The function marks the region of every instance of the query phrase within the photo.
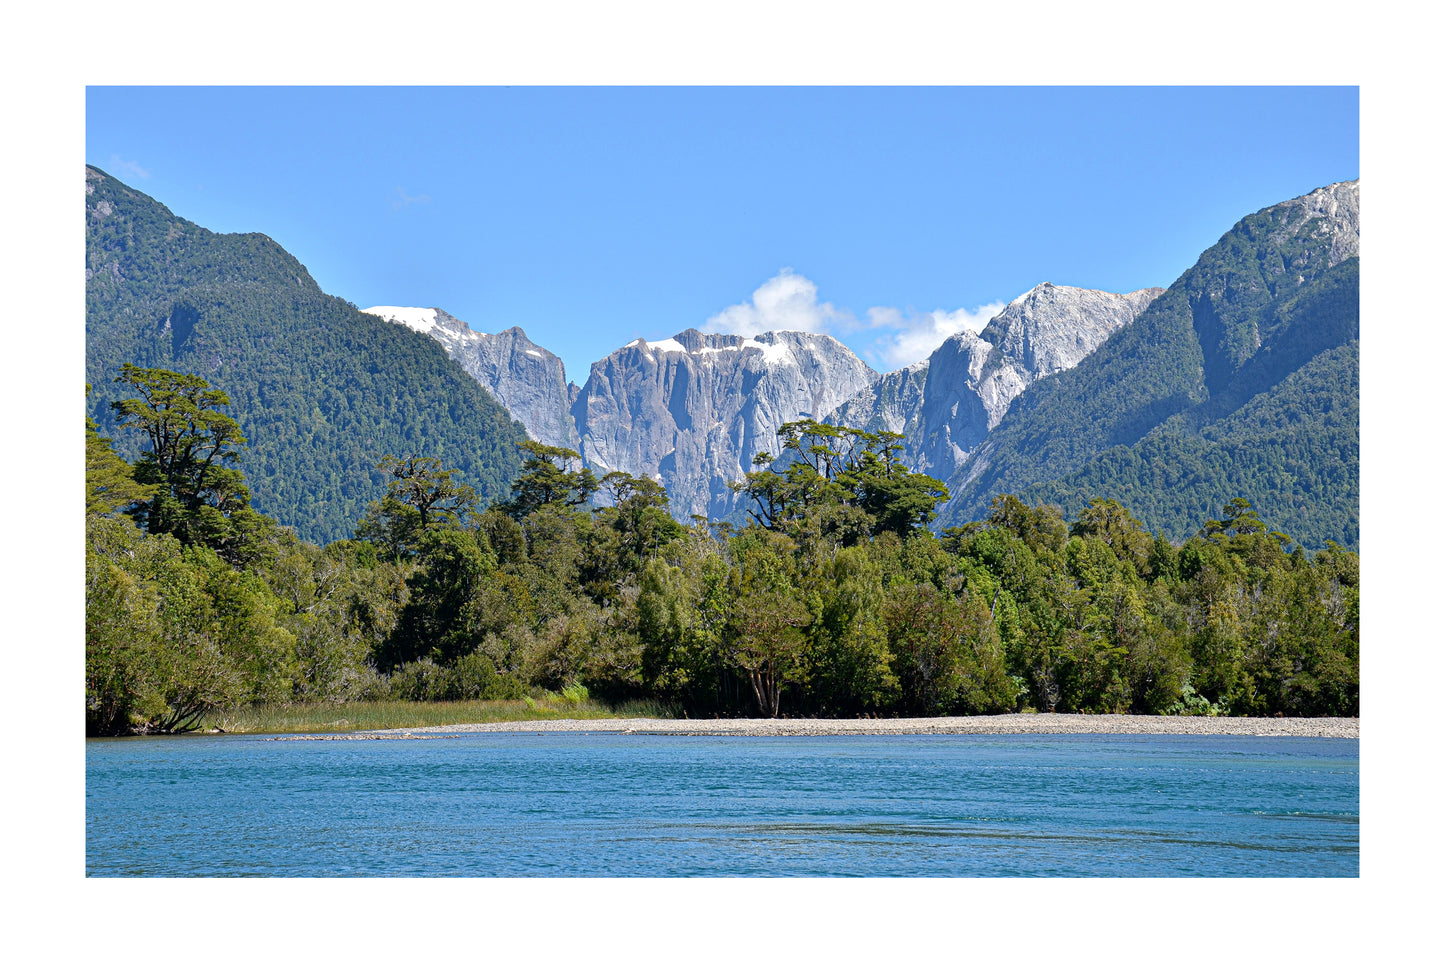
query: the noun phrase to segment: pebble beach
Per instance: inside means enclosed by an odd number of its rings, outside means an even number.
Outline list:
[[[636,734],[688,736],[953,735],[1027,734],[1212,735],[1359,738],[1359,718],[1279,718],[1053,714],[1007,714],[969,717],[826,719],[802,718],[758,719],[673,719],[635,718],[517,721],[319,735],[299,735],[299,739],[324,740],[416,738],[468,733],[587,734]]]

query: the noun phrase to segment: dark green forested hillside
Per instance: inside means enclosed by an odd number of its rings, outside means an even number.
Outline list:
[[[1118,499],[1148,524],[1178,538],[1201,526],[1219,501],[1239,495],[1264,504],[1268,524],[1315,549],[1332,539],[1352,548],[1358,543],[1358,255],[1331,264],[1332,235],[1325,218],[1307,218],[1304,203],[1291,201],[1245,218],[1132,323],[1073,369],[1031,385],[949,486],[958,490],[942,525],[982,518],[995,495],[1009,493],[1075,511],[1097,495]]]
[[[1307,548],[1320,549],[1331,539],[1356,547],[1359,540],[1358,490],[1359,450],[1356,427],[1359,413],[1358,343],[1350,343],[1318,356],[1276,388],[1257,397],[1232,414],[1196,430],[1185,429],[1177,416],[1131,447],[1115,447],[1098,456],[1084,468],[1062,478],[1028,487],[1021,495],[1024,500],[1056,503],[1073,515],[1093,498],[1113,496],[1148,526],[1177,541],[1190,536],[1199,525],[1194,516],[1211,512],[1217,502],[1237,495],[1258,503],[1260,517],[1272,528],[1288,528],[1292,537]]]
[[[380,498],[387,480],[374,466],[385,454],[433,456],[451,462],[486,501],[505,493],[521,465],[516,443],[527,439],[523,429],[431,339],[359,312],[352,304],[323,293],[302,265],[269,238],[259,234],[216,234],[175,216],[162,205],[93,167],[87,167],[87,382],[91,384],[87,412],[127,459],[139,454],[138,436],[117,432],[110,402],[130,396],[113,381],[125,362],[200,375],[230,396],[229,409],[247,438],[237,465],[249,481],[256,509],[296,529],[304,539],[323,542],[350,536],[369,501]]]

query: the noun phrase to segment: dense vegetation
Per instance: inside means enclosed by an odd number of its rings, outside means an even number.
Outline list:
[[[248,477],[255,507],[314,542],[334,541],[352,533],[367,502],[381,497],[387,479],[372,466],[385,455],[420,454],[448,460],[484,501],[504,496],[521,463],[516,444],[527,437],[519,425],[431,339],[359,312],[352,304],[323,293],[301,264],[270,239],[260,234],[218,235],[173,215],[165,207],[92,167],[87,167],[86,285],[88,413],[124,456],[133,459],[145,449],[141,436],[117,429],[110,403],[132,396],[117,378],[126,363],[202,376],[230,396],[228,411],[249,438],[235,462]]]
[[[574,452],[531,443],[508,498],[482,510],[476,493],[435,456],[381,457],[384,488],[348,537],[319,547],[249,508],[240,474],[226,463],[247,438],[223,412],[227,396],[191,375],[130,367],[120,375],[130,393],[110,409],[144,447],[133,464],[123,461],[87,419],[86,709],[88,734],[192,729],[219,709],[301,702],[466,700],[539,696],[658,699],[686,714],[920,715],[1040,710],[1317,715],[1358,713],[1358,557],[1332,544],[1311,556],[1264,526],[1249,503],[1237,498],[1179,546],[1148,532],[1116,501],[1094,500],[1067,526],[1058,510],[996,496],[986,519],[934,535],[927,527],[948,494],[940,483],[899,466],[893,437],[799,421],[782,429],[788,466],[762,458],[741,487],[754,505],[746,526],[681,525],[668,514],[666,491],[649,478],[579,469]]]
[[[1285,203],[1245,218],[1137,318],[1074,368],[1031,385],[949,485],[959,491],[944,517],[946,523],[983,519],[996,495],[1007,492],[1065,507],[1068,516],[1099,495],[1119,500],[1154,528],[1174,537],[1191,534],[1222,502],[1246,489],[1267,521],[1315,550],[1331,538],[1353,548],[1358,544],[1358,407],[1359,257],[1329,265],[1330,236],[1319,219],[1300,227],[1300,208]]]
[[[1195,516],[1210,514],[1216,503],[1238,495],[1260,504],[1259,514],[1272,527],[1287,527],[1304,542],[1317,548],[1332,537],[1351,544],[1359,542],[1358,496],[1359,346],[1355,341],[1317,356],[1275,389],[1255,397],[1236,412],[1194,429],[1174,417],[1131,447],[1116,447],[1101,454],[1075,473],[1024,489],[1022,499],[1057,503],[1073,515],[1093,497],[1111,494],[1147,524],[1173,539],[1186,537],[1198,524]]]

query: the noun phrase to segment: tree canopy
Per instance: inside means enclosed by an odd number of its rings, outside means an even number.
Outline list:
[[[432,456],[382,457],[390,483],[351,537],[320,548],[262,519],[249,552],[203,518],[206,507],[225,518],[220,492],[243,484],[224,463],[241,436],[224,415],[225,397],[201,380],[127,369],[142,398],[118,411],[157,437],[157,450],[128,468],[87,425],[86,704],[88,734],[195,729],[218,708],[308,700],[510,698],[579,689],[608,702],[647,697],[683,714],[826,715],[974,714],[1017,710],[1207,714],[1359,714],[1359,558],[1334,544],[1311,554],[1268,526],[1252,502],[1235,495],[1181,543],[1151,532],[1119,501],[1096,496],[1067,524],[1059,507],[999,494],[983,519],[933,535],[928,519],[946,492],[900,467],[889,436],[791,422],[782,456],[747,477],[755,516],[740,529],[699,520],[684,528],[668,514],[666,489],[652,479],[614,471],[597,480],[564,451],[531,442],[512,497],[483,509],[450,465]],[[135,480],[142,472],[158,480],[149,490]]]
[[[784,455],[776,461],[768,453],[760,453],[753,463],[762,467],[731,486],[751,498],[750,518],[765,527],[795,534],[812,525],[822,534],[839,534],[846,544],[856,543],[860,536],[891,532],[903,537],[927,526],[933,520],[937,507],[947,501],[949,493],[943,482],[905,468],[898,459],[900,435],[886,432],[876,433],[806,420],[785,423],[779,430]]]
[[[183,544],[209,546],[234,564],[240,565],[257,557],[274,524],[250,508],[250,492],[240,471],[229,467],[246,441],[236,422],[219,409],[229,404],[228,396],[199,377],[161,369],[142,369],[126,363],[116,381],[132,387],[140,396],[112,403],[120,428],[141,433],[147,445],[133,471],[136,483],[155,489],[149,498],[133,503],[129,509],[140,525],[150,533],[171,534]]]

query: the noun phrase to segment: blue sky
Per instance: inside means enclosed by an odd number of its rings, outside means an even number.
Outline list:
[[[359,305],[441,306],[483,333],[520,325],[534,341],[562,356],[570,378],[582,383],[592,362],[639,336],[658,340],[690,326],[744,332],[782,326],[831,332],[881,372],[920,358],[950,332],[981,324],[1001,305],[1042,281],[1122,292],[1171,282],[1243,215],[1326,184],[1359,176],[1359,95],[1356,87],[946,87],[460,88],[88,87],[85,159],[212,231],[266,233],[306,265],[323,289]]]

